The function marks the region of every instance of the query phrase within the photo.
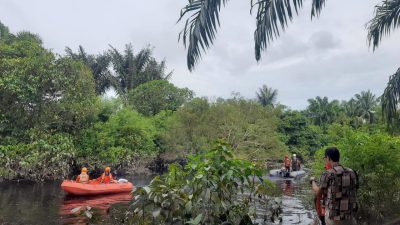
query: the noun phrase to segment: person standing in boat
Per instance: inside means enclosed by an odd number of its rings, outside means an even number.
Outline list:
[[[291,161],[288,156],[289,155],[285,155],[283,166],[284,166],[285,170],[286,173],[290,173]]]
[[[82,183],[84,184],[88,184],[89,182],[89,175],[87,173],[88,171],[86,167],[83,167],[81,170],[81,174],[76,178],[76,182]]]
[[[112,174],[111,173],[110,167],[106,167],[103,174],[98,178],[96,180],[100,181],[100,183],[104,183],[106,184],[111,183],[115,183],[115,179],[114,181]]]
[[[292,171],[296,171],[300,170],[300,162],[297,158],[296,154],[293,154],[291,164],[292,162]]]

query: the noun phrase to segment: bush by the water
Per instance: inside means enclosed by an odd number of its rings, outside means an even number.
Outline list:
[[[52,135],[48,134],[41,134],[38,136],[32,137],[32,142],[27,144],[5,145],[0,145],[0,172],[0,177],[2,177],[10,180],[17,179],[23,179],[39,181],[67,178],[70,174],[73,168],[76,151],[70,135],[64,134],[56,134]]]
[[[99,167],[105,165],[117,166],[122,165],[128,166],[131,163],[135,162],[134,158],[142,155],[153,156],[158,152],[154,142],[156,131],[151,119],[146,118],[138,113],[128,108],[124,108],[109,117],[108,121],[94,124],[93,128],[87,129],[79,139],[78,144],[79,147],[78,158],[81,158],[82,163],[93,164],[99,164]]]
[[[279,220],[281,211],[280,203],[267,195],[273,191],[273,185],[269,182],[262,179],[263,169],[248,161],[233,158],[232,152],[227,145],[219,144],[210,151],[190,157],[188,163],[184,168],[179,165],[171,165],[167,174],[155,177],[147,187],[139,188],[133,192],[134,198],[128,218],[129,224],[175,224],[179,225],[190,224],[253,224],[254,220],[263,221]]]

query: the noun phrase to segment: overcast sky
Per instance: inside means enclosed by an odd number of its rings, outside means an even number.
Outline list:
[[[374,0],[335,0],[328,1],[319,19],[310,21],[310,8],[311,0],[305,1],[305,7],[278,41],[274,42],[264,54],[261,62],[257,63],[254,58],[252,35],[255,27],[255,16],[249,14],[250,0],[231,0],[221,13],[221,24],[215,44],[192,73],[187,70],[185,50],[182,44],[177,41],[178,33],[184,24],[176,24],[181,8],[186,4],[186,0],[61,0],[0,0],[0,20],[14,32],[26,30],[39,34],[42,38],[46,47],[63,54],[66,46],[76,49],[81,44],[89,53],[99,53],[107,49],[109,44],[121,49],[129,42],[137,50],[149,44],[155,47],[154,54],[157,59],[166,59],[168,68],[175,71],[171,82],[180,87],[187,87],[195,91],[197,96],[220,97],[230,97],[232,92],[239,92],[247,98],[254,98],[258,88],[265,84],[279,90],[278,101],[294,109],[304,109],[307,105],[307,99],[319,96],[324,96],[341,100],[348,99],[355,94],[368,89],[378,95],[382,93],[390,75],[400,66],[400,30],[385,39],[375,54],[367,47],[365,24],[373,15],[374,6],[380,1]]]

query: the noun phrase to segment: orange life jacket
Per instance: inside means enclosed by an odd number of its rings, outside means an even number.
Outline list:
[[[104,172],[101,177],[101,183],[110,183],[112,180],[113,182],[113,178],[111,173],[110,172],[107,176]]]
[[[315,205],[318,216],[325,216],[325,207],[322,203],[322,201],[324,197],[323,193],[321,191],[320,193],[316,195],[315,201]]]
[[[326,163],[325,165],[325,169],[328,170],[332,168],[332,166],[330,164]]]
[[[285,158],[284,161],[284,166],[286,167],[290,167],[291,163],[291,160],[289,158]]]

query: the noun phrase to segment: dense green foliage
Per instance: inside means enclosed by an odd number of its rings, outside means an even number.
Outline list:
[[[0,172],[0,177],[7,179],[26,179],[42,181],[58,178],[67,178],[70,174],[74,165],[74,160],[76,152],[73,142],[70,136],[66,134],[60,134],[50,135],[41,133],[32,134],[32,135],[30,144],[22,144],[8,145],[6,146],[0,145]]]
[[[314,99],[308,99],[309,105],[307,109],[314,121],[314,124],[321,126],[334,122],[338,115],[340,109],[339,108],[339,103],[336,99],[330,102],[327,97],[322,98],[318,96]]]
[[[262,179],[263,170],[252,163],[234,158],[228,146],[220,144],[210,151],[189,158],[188,164],[183,168],[179,165],[171,165],[168,173],[162,176],[158,176],[152,180],[149,186],[137,189],[134,193],[135,199],[131,207],[133,212],[129,217],[130,224],[221,224],[251,224],[256,219],[267,221],[273,220],[279,217],[280,210],[274,199],[267,196],[271,188],[271,184]]]
[[[298,155],[302,158],[308,158],[313,156],[316,150],[320,149],[325,143],[325,136],[321,128],[312,124],[311,120],[307,117],[305,113],[300,112],[296,111],[287,111],[281,114],[278,131],[282,134],[282,141],[289,147],[289,151]]]
[[[0,44],[0,70],[2,75],[0,78],[0,103],[2,106],[0,109],[0,133],[1,137],[9,135],[21,135],[22,131],[36,127],[40,127],[47,130],[54,130],[66,132],[72,132],[81,129],[87,125],[96,110],[96,97],[94,92],[93,81],[90,72],[79,62],[65,58],[56,58],[53,53],[43,48],[39,42],[14,39],[10,44]]]
[[[140,85],[128,93],[128,103],[133,106],[133,108],[142,114],[149,116],[153,116],[157,114],[163,110],[170,110],[175,111],[186,102],[193,97],[193,92],[186,88],[178,88],[172,84],[165,80],[155,80]]]
[[[120,166],[128,166],[134,162],[134,158],[141,155],[151,155],[156,153],[156,147],[154,141],[156,132],[152,122],[150,119],[145,118],[138,113],[126,108],[115,113],[105,122],[100,121],[94,124],[93,127],[84,131],[78,142],[79,149],[78,156],[82,158],[82,163],[97,164],[111,165],[115,167]]]
[[[162,137],[169,149],[176,150],[182,154],[195,153],[210,148],[216,139],[225,140],[233,149],[235,153],[242,158],[264,160],[268,158],[273,159],[282,158],[286,151],[286,148],[280,140],[276,131],[280,109],[265,108],[255,102],[238,97],[225,100],[220,98],[215,102],[210,102],[206,99],[196,98],[186,104],[175,113],[175,118],[168,124],[169,128]]]

